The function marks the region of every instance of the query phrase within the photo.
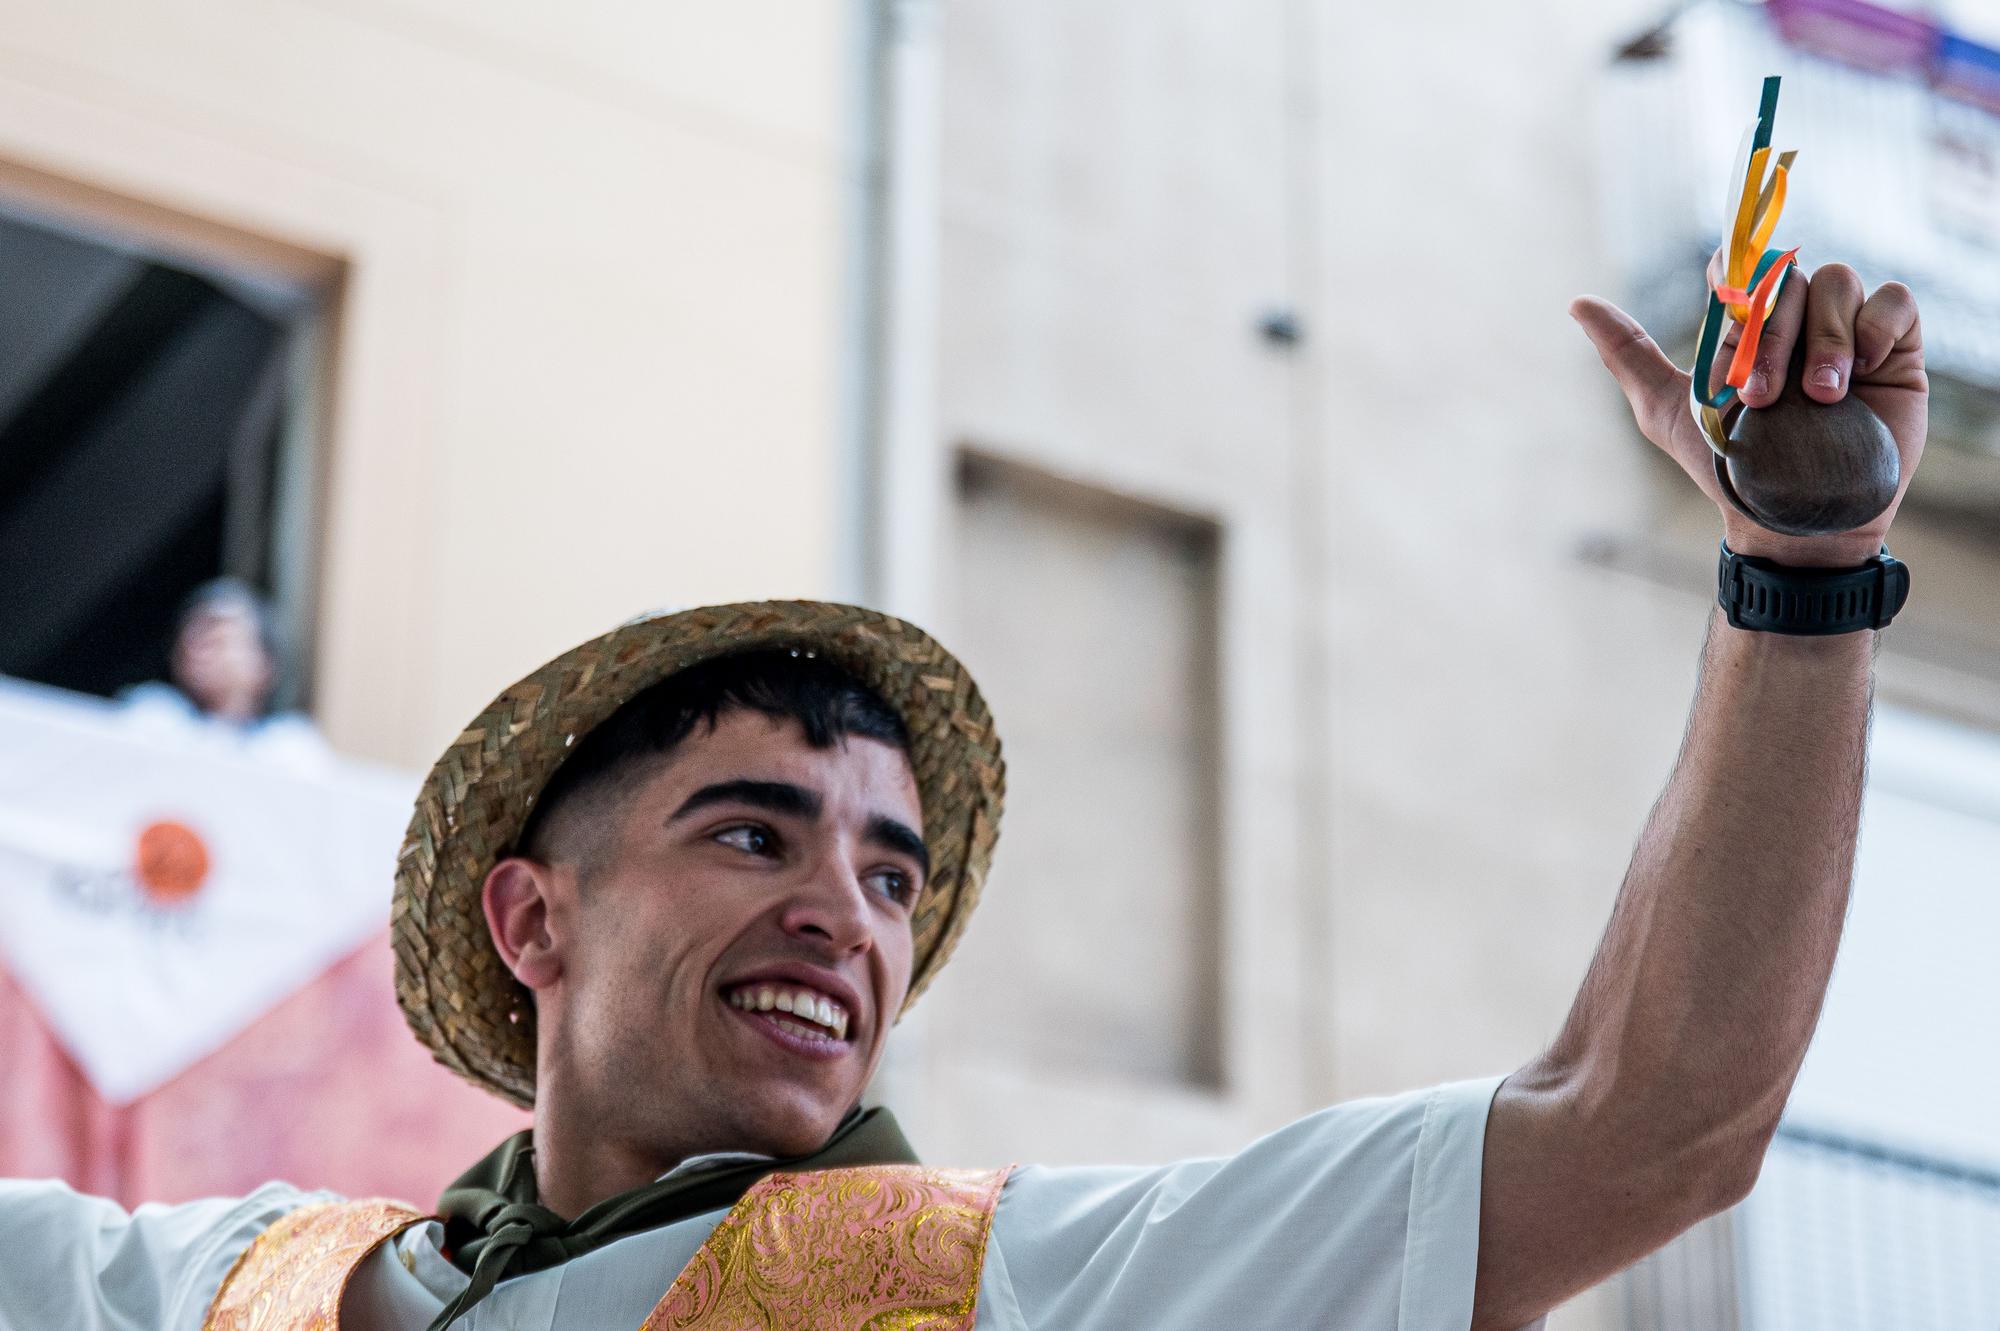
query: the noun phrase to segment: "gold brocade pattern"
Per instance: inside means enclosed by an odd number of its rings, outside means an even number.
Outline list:
[[[378,1246],[425,1216],[401,1204],[379,1199],[304,1206],[280,1218],[256,1238],[226,1275],[204,1319],[203,1331],[337,1331],[340,1301],[351,1275]]]
[[[954,1170],[900,1164],[767,1176],[746,1193],[699,1250],[639,1331],[971,1331],[990,1223],[1008,1170]]]

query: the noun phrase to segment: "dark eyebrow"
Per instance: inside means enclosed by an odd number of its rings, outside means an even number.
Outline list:
[[[693,792],[667,821],[672,823],[706,807],[726,803],[745,804],[772,812],[813,820],[823,813],[823,800],[817,792],[791,783],[739,779],[706,785]],[[865,839],[880,847],[906,856],[915,861],[926,880],[931,872],[930,854],[922,837],[907,825],[885,815],[877,815],[868,822]]]
[[[795,784],[742,779],[715,783],[702,787],[689,796],[667,821],[672,823],[702,808],[723,803],[747,804],[770,812],[812,819],[819,817],[823,807],[821,797],[815,792]]]
[[[866,833],[867,840],[883,848],[906,855],[918,864],[922,877],[928,882],[931,869],[929,852],[923,838],[905,824],[886,816],[878,815],[870,820]]]

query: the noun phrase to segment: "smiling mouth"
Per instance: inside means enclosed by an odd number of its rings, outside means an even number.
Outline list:
[[[726,991],[722,996],[728,1005],[793,1038],[830,1048],[845,1047],[850,1018],[844,1005],[828,996],[800,985],[755,982]]]

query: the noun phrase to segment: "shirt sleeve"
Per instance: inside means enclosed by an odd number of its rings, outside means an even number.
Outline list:
[[[1354,1331],[1465,1331],[1472,1318],[1485,1123],[1498,1077],[1394,1097],[1345,1103],[1311,1115],[1254,1142],[1237,1156],[1151,1168],[1021,1168],[1009,1181],[995,1215],[992,1243],[999,1250],[982,1293],[981,1326],[996,1326],[1151,1329],[1336,1327]]]
[[[246,1197],[198,1201],[176,1205],[147,1204],[130,1213],[109,1200],[81,1195],[59,1182],[0,1180],[0,1327],[0,1331],[199,1331],[210,1301],[237,1257],[270,1223],[301,1204],[330,1198],[330,1194],[308,1194],[284,1184],[267,1184]]]

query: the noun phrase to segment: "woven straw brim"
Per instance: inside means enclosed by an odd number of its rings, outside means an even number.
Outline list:
[[[914,961],[906,1012],[949,957],[978,898],[996,840],[1004,795],[1004,765],[991,716],[970,674],[928,634],[895,618],[855,606],[803,601],[724,605],[642,618],[571,650],[504,691],[454,741],[424,781],[397,865],[391,924],[398,1000],[415,1034],[446,1067],[519,1105],[534,1102],[536,1045],[533,1003],[493,947],[480,902],[483,882],[494,863],[513,848],[538,794],[577,741],[641,690],[681,670],[719,656],[761,649],[810,649],[870,686],[900,713],[908,732],[933,874],[913,909]]]

